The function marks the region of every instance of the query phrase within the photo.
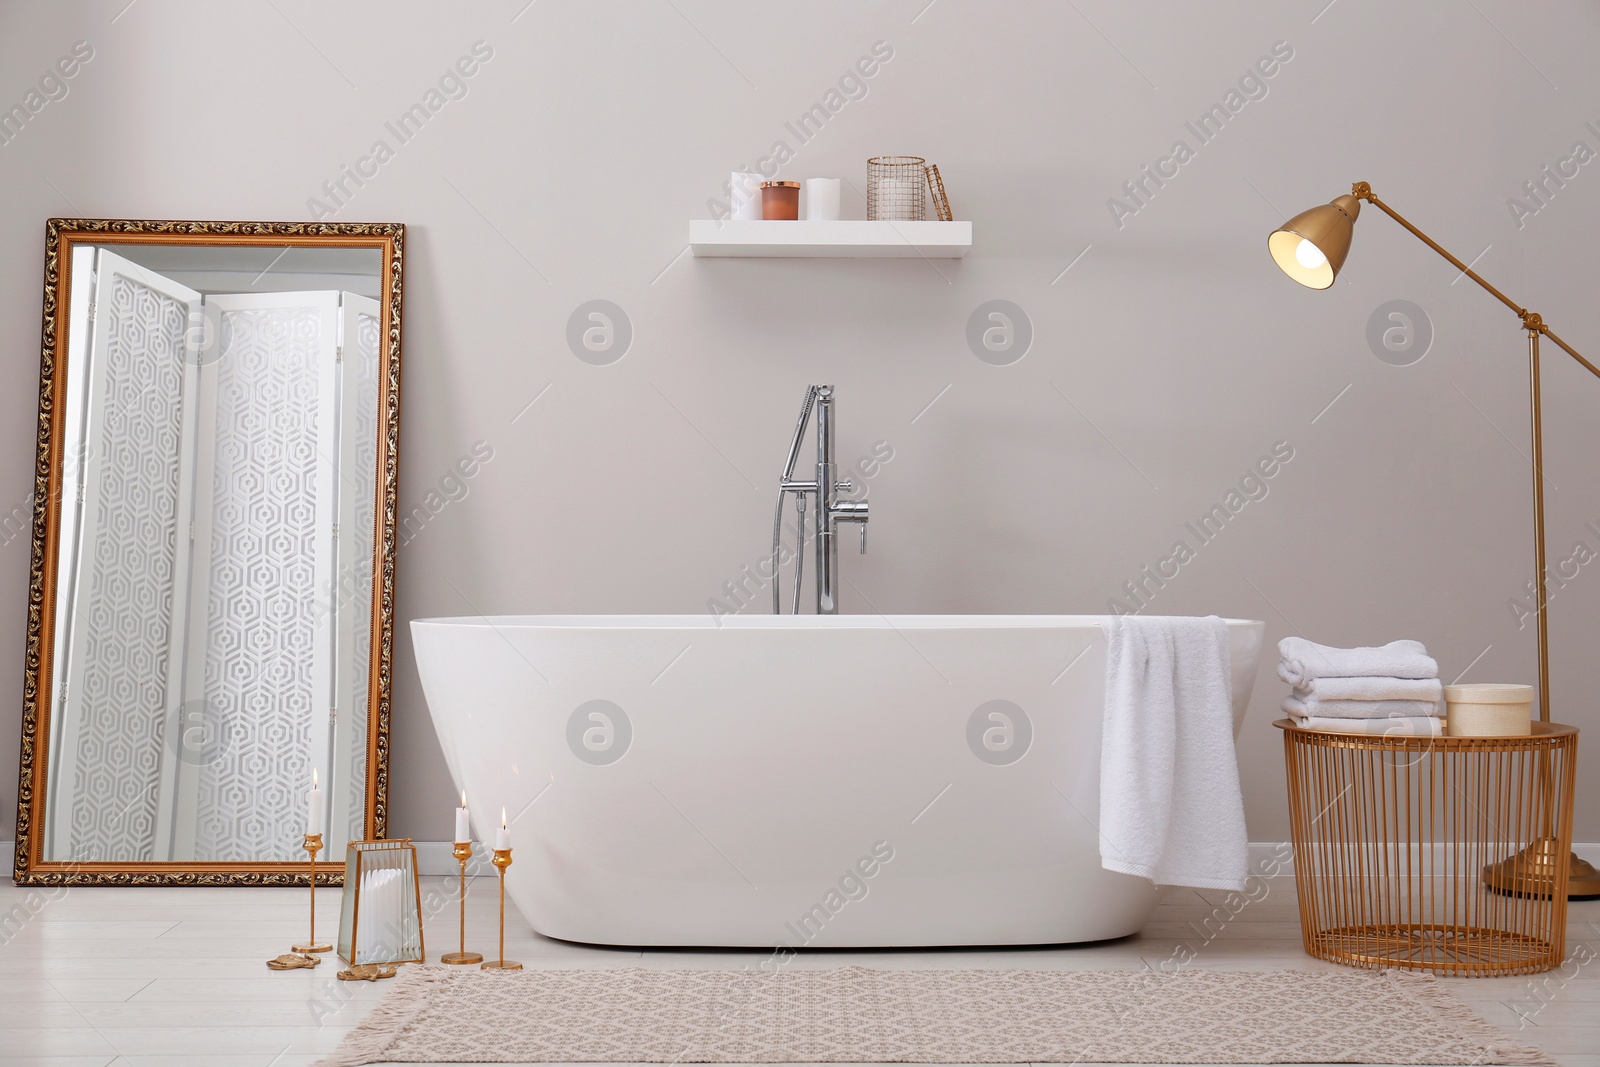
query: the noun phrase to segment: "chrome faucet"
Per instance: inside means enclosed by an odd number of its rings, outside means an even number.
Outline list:
[[[838,614],[838,523],[855,522],[860,530],[860,553],[865,553],[869,503],[845,499],[840,494],[853,491],[850,480],[835,481],[834,442],[832,411],[834,394],[832,385],[808,387],[779,487],[774,525],[772,570],[774,614],[782,614],[780,583],[778,571],[785,500],[788,493],[796,496],[796,559],[792,613],[799,614],[800,589],[804,570],[804,540],[813,540],[815,553],[816,610],[818,614]],[[816,475],[813,481],[794,481],[794,472],[813,407],[816,413]],[[808,495],[813,504],[810,530],[805,522]]]

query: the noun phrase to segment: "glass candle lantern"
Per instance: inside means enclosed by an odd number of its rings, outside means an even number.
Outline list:
[[[425,958],[416,849],[409,839],[353,841],[348,845],[337,954],[350,965],[422,962]]]

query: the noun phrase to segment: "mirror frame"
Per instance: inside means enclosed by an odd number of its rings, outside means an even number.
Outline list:
[[[376,530],[373,565],[366,790],[364,834],[373,840],[387,835],[397,511],[402,287],[404,225],[395,223],[341,223],[168,221],[50,218],[46,227],[43,315],[33,513],[14,879],[17,885],[248,885],[309,885],[308,864],[299,862],[51,861],[43,860],[43,808],[47,768],[59,522],[62,428],[56,412],[64,410],[70,273],[75,244],[254,245],[377,249],[382,254],[379,441],[376,450]],[[329,853],[317,875],[318,885],[342,885],[344,856]]]

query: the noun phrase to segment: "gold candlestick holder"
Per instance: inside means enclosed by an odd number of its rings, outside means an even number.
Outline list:
[[[323,846],[323,836],[319,834],[305,834],[303,846],[309,855],[310,877],[310,933],[307,942],[294,945],[292,951],[304,954],[326,953],[332,950],[332,945],[317,941],[315,933],[316,863],[316,856]]]
[[[481,963],[481,969],[520,970],[524,967],[520,962],[506,960],[504,956],[505,924],[505,884],[506,870],[512,863],[512,849],[493,849],[492,862],[499,872],[499,960]]]
[[[467,886],[466,877],[466,866],[472,854],[472,846],[470,841],[454,842],[453,856],[457,859],[460,866],[460,932],[459,951],[441,955],[440,960],[443,964],[462,965],[483,962],[483,956],[479,953],[465,951],[465,907]]]

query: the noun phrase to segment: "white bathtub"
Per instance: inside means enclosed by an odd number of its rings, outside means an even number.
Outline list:
[[[534,929],[550,937],[603,944],[798,947],[1040,944],[1091,941],[1133,934],[1147,919],[1158,895],[1150,882],[1101,869],[1096,830],[1105,644],[1098,616],[752,616],[533,616],[418,620],[411,624],[422,683],[453,777],[468,798],[477,839],[491,843],[502,807],[511,815],[514,855],[507,891]],[[1248,702],[1264,624],[1231,620],[1235,733]]]

